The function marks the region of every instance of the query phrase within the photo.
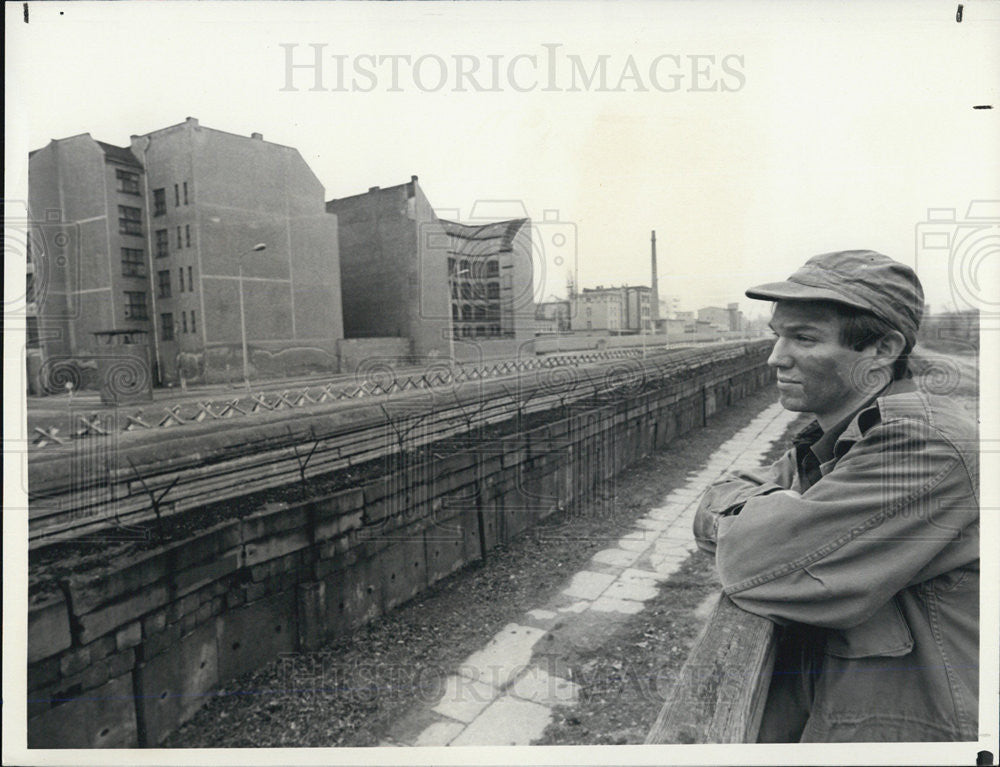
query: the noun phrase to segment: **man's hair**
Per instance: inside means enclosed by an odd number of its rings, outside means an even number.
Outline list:
[[[871,312],[853,307],[833,301],[820,301],[802,302],[827,308],[838,317],[840,324],[839,340],[842,345],[857,351],[868,348],[893,331],[901,332],[898,328]],[[904,336],[904,348],[892,366],[893,380],[899,380],[911,377],[909,366],[909,355],[913,346]]]

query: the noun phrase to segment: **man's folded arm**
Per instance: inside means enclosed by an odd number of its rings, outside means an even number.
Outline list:
[[[757,470],[742,470],[729,473],[711,485],[701,498],[694,522],[694,534],[698,547],[713,554],[716,548],[716,533],[721,517],[737,514],[749,498],[791,487],[795,476],[795,464],[794,455],[790,450],[768,468]]]
[[[805,493],[783,490],[747,498],[739,514],[720,516],[716,533],[718,569],[727,594],[742,608],[779,622],[792,621],[834,628],[849,628],[864,621],[902,589],[919,579],[934,578],[937,561],[943,569],[956,566],[955,556],[941,557],[941,551],[964,536],[978,536],[978,506],[972,481],[955,448],[927,425],[916,421],[877,425],[841,459],[834,469]],[[969,547],[968,559],[979,557],[975,546]]]

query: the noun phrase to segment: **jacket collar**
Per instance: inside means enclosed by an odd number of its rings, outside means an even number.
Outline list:
[[[848,417],[847,422],[840,432],[829,443],[828,454],[825,458],[817,455],[821,462],[841,456],[870,429],[881,421],[881,414],[880,401],[885,397],[893,395],[916,391],[917,387],[912,379],[908,378],[891,382],[851,416]],[[830,433],[835,430],[831,428]]]
[[[799,450],[810,449],[821,465],[836,457],[840,457],[872,427],[880,421],[881,415],[879,400],[886,396],[914,391],[916,387],[912,379],[903,379],[890,382],[887,386],[875,394],[855,411],[824,432],[815,419],[794,436],[793,442]]]

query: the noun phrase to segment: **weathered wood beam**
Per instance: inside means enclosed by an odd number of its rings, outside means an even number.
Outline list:
[[[776,637],[774,622],[739,609],[726,595],[720,595],[719,601],[691,651],[674,686],[646,738],[647,744],[733,743],[753,743],[756,739],[773,668]]]

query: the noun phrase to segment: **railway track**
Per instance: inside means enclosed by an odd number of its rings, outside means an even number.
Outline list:
[[[35,454],[29,461],[29,547],[105,534],[263,490],[290,485],[410,451],[489,426],[558,408],[564,411],[587,400],[598,403],[666,385],[682,386],[686,374],[704,373],[713,367],[746,357],[749,365],[768,346],[767,342],[725,344],[709,349],[670,350],[644,359],[620,359],[521,371],[509,378],[474,380],[415,391],[398,391],[356,402],[318,403],[296,409],[263,411],[248,417],[192,423],[180,428],[130,434],[128,439],[120,439],[116,430]]]

